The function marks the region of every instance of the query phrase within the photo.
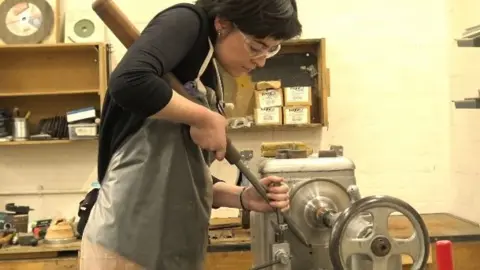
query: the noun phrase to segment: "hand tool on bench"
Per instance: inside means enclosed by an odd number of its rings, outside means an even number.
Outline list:
[[[128,48],[139,38],[140,34],[137,28],[136,28],[113,0],[97,0],[92,4],[92,8],[105,24],[126,48]],[[239,170],[249,181],[266,202],[271,202],[267,195],[267,191],[266,187],[262,185],[258,179],[241,160],[241,154],[233,145],[228,137],[227,140],[226,158],[229,163],[236,166]],[[282,215],[284,221],[288,226],[289,229],[304,245],[309,246],[308,242],[304,234],[301,232],[288,215],[276,209],[277,216]],[[167,73],[162,77],[169,82],[171,87],[179,94],[195,102],[196,102],[188,93],[181,82],[171,73]]]

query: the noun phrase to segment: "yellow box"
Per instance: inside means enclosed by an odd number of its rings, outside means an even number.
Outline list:
[[[277,89],[281,88],[281,81],[261,81],[256,83],[256,90],[264,90],[273,89]]]

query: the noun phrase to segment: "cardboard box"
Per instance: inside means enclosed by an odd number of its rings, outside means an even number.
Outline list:
[[[283,93],[282,89],[273,89],[269,90],[255,91],[256,108],[264,108],[279,107],[283,106]]]
[[[256,83],[256,90],[261,90],[276,89],[280,89],[281,87],[281,81],[262,81]]]
[[[283,121],[282,112],[282,108],[280,107],[273,107],[269,108],[256,108],[254,111],[254,121],[256,125],[282,125]]]
[[[293,106],[291,107],[284,107],[283,117],[283,121],[285,125],[301,125],[310,124],[311,122],[311,106]]]
[[[296,87],[285,87],[284,92],[285,106],[311,106],[312,104],[312,88],[309,86],[300,86]]]

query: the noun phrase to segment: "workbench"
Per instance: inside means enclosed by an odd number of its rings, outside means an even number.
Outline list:
[[[440,213],[422,215],[428,228],[432,245],[431,256],[428,269],[437,270],[434,255],[435,250],[434,243],[439,240],[449,240],[453,242],[455,266],[457,270],[480,270],[480,226],[449,214]],[[71,270],[78,269],[78,255],[81,243],[76,242],[71,244],[58,247],[49,247],[45,245],[40,245],[36,247],[22,247],[16,246],[0,249],[0,270],[48,270],[53,269],[60,270],[67,269]],[[214,240],[209,247],[206,263],[206,270],[247,270],[251,267],[252,257],[250,250],[250,240],[248,231],[238,228],[228,229],[227,235],[231,235],[231,238]],[[390,230],[393,236],[406,237],[411,234],[411,226],[407,220],[401,216],[390,217]],[[404,258],[404,269],[409,269],[411,262],[408,258]]]

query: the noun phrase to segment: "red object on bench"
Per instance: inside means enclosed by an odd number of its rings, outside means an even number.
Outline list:
[[[437,241],[436,244],[436,255],[437,269],[440,270],[454,270],[453,257],[453,253],[452,242],[447,240],[442,240],[444,241]]]

